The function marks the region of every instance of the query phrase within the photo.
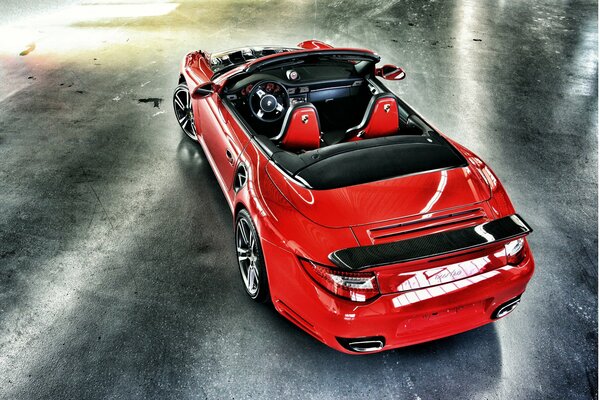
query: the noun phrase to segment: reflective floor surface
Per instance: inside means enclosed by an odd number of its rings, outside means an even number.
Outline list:
[[[597,397],[597,120],[598,104],[597,3],[593,1],[362,1],[157,1],[153,0],[51,1],[37,5],[11,0],[4,2],[0,30],[0,399],[114,398],[285,399],[383,398],[416,399],[588,399]],[[217,50],[248,44],[293,44],[313,37],[336,45],[373,48],[387,61],[405,67],[407,79],[389,86],[446,134],[480,154],[502,179],[518,210],[536,230],[530,237],[538,269],[518,309],[505,320],[464,334],[426,344],[364,357],[347,356],[323,346],[278,315],[271,307],[256,305],[246,297],[235,261],[231,215],[202,150],[183,139],[169,103],[182,55],[193,49]]]

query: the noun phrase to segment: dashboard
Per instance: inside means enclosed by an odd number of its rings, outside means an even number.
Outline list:
[[[317,110],[324,141],[328,143],[336,142],[347,129],[360,123],[368,103],[373,94],[379,93],[380,89],[368,80],[364,70],[349,62],[324,63],[322,61],[313,63],[305,62],[299,64],[280,66],[248,75],[235,77],[227,82],[221,94],[236,110],[253,131],[268,137],[276,136],[280,131],[283,119],[289,108],[300,102],[308,102],[314,105]]]
[[[282,85],[266,83],[264,90],[268,93],[277,95],[280,90],[286,90],[291,104],[298,102],[309,102],[313,103],[348,97],[356,95],[366,81],[361,77],[357,76],[353,65],[342,65],[322,65],[290,67],[276,69],[263,73],[252,75],[240,80],[224,91],[227,99],[235,103],[244,100],[249,95],[255,84],[264,81],[276,81]]]

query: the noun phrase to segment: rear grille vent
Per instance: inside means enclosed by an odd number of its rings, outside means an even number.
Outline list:
[[[450,213],[436,214],[431,215],[427,218],[420,216],[415,219],[383,226],[375,227],[368,230],[369,237],[373,243],[384,242],[391,240],[398,240],[401,238],[415,234],[423,235],[437,232],[442,229],[446,230],[450,228],[459,226],[461,227],[475,225],[484,222],[486,215],[482,208],[474,208],[476,209],[463,210]]]

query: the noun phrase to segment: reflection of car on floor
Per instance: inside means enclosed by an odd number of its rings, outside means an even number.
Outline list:
[[[377,79],[403,80],[403,69],[390,65],[375,67],[381,58],[370,50],[335,48],[318,41],[306,41],[293,48],[276,47],[244,48],[218,53],[193,52],[184,57],[173,101],[177,119],[189,138],[201,144],[234,215],[235,240],[238,262],[246,293],[260,303],[271,299],[277,311],[314,337],[337,350],[352,353],[385,350],[430,340],[469,330],[502,317],[515,308],[534,270],[534,261],[525,237],[532,230],[516,213],[502,185],[485,163],[470,151],[441,134]]]

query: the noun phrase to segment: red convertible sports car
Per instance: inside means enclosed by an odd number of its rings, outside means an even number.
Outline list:
[[[313,39],[291,47],[248,47],[218,53],[194,52],[185,55],[173,101],[176,117],[186,135],[201,145],[233,213],[237,258],[245,290],[254,301],[271,301],[278,312],[318,340],[339,351],[356,354],[396,348],[456,334],[504,317],[516,307],[534,271],[534,261],[525,237],[532,230],[515,211],[499,179],[479,157],[442,134],[382,84],[381,79],[402,80],[406,73],[394,65],[376,66],[381,57],[365,49],[336,48]]]

